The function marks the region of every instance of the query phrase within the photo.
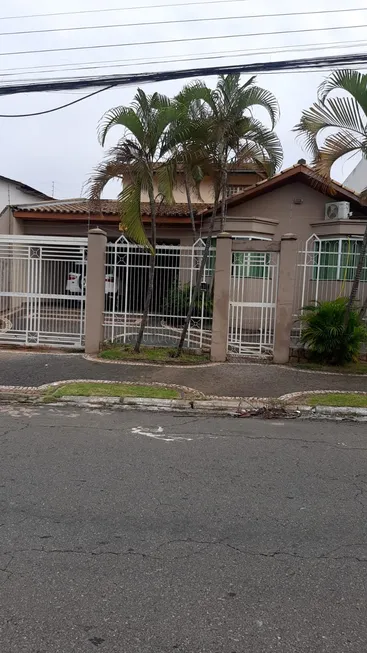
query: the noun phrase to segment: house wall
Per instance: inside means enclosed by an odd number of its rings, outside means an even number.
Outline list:
[[[211,204],[213,201],[213,190],[212,179],[209,177],[204,177],[200,185],[200,198],[196,196],[195,191],[191,192],[193,202],[196,203]],[[261,179],[259,175],[255,173],[248,172],[244,173],[228,173],[228,185],[246,186],[250,186],[255,184]],[[183,175],[178,175],[177,185],[174,190],[174,198],[177,203],[186,203],[187,199]],[[142,201],[147,202],[149,201],[148,193],[144,192],[141,197]],[[154,182],[154,191],[155,195],[158,195],[158,187],[157,180],[155,177]],[[125,185],[130,181],[125,177]]]
[[[226,228],[229,232],[237,232],[240,228],[242,218],[257,217],[270,219],[277,221],[274,229],[273,238],[278,241],[284,233],[295,233],[300,241],[304,241],[315,231],[311,225],[324,219],[325,204],[330,201],[335,201],[335,198],[327,196],[301,182],[295,182],[248,201],[235,207],[229,207]],[[301,200],[302,204],[296,204],[294,200]]]

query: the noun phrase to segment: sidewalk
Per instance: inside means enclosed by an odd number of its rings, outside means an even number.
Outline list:
[[[0,352],[0,385],[23,386],[37,386],[62,380],[84,379],[97,380],[173,383],[199,390],[205,394],[226,397],[278,397],[288,393],[315,390],[367,391],[367,376],[346,376],[315,372],[310,373],[285,367],[251,363],[237,364],[230,363],[192,368],[182,368],[154,366],[146,366],[100,363],[87,360],[80,354],[60,354],[17,352]]]

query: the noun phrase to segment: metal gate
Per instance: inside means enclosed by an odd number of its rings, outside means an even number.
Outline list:
[[[40,345],[73,348],[82,348],[84,344],[84,317],[87,239],[26,236],[0,236],[0,344],[18,344],[28,346]]]
[[[232,260],[229,315],[228,353],[233,354],[250,356],[269,355],[273,354],[277,293],[279,252],[249,252],[232,251]]]
[[[200,239],[192,246],[168,245],[157,245],[154,286],[147,323],[144,333],[144,344],[174,347],[179,340],[196,281],[205,246],[204,242]],[[123,236],[115,243],[107,245],[105,275],[105,301],[104,328],[105,340],[110,342],[129,343],[134,342],[139,331],[143,312],[148,283],[150,262],[150,252],[137,245],[131,243]],[[188,330],[185,346],[191,348],[210,349],[212,333],[212,312],[213,274],[215,255],[215,249],[211,248],[200,291]]]

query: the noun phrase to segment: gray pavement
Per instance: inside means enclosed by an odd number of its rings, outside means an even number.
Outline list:
[[[64,355],[0,351],[0,385],[36,386],[60,380],[89,379],[147,382],[173,383],[190,387],[210,395],[225,396],[233,396],[276,397],[292,392],[312,390],[350,390],[367,391],[367,376],[353,376],[333,375],[322,373],[309,373],[290,368],[270,365],[248,364],[228,364],[191,368],[182,368],[158,366],[141,366],[97,363],[84,359],[82,355]]]
[[[363,653],[367,644],[366,575],[367,566],[366,473],[367,449],[365,424],[255,421],[225,418],[191,418],[167,414],[77,410],[47,406],[29,407],[0,405],[0,617],[0,650],[5,653],[92,653],[96,650],[120,653]]]

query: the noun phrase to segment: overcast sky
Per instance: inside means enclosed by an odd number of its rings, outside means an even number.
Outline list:
[[[289,17],[249,18],[250,15],[352,8],[364,8],[366,0],[332,0],[310,0],[302,5],[290,0],[242,0],[212,4],[172,7],[178,0],[88,0],[13,0],[0,6],[0,47],[2,83],[75,75],[70,69],[84,66],[103,65],[104,69],[79,70],[77,75],[139,72],[241,62],[264,61],[365,51],[367,40],[367,10],[337,14]],[[128,105],[137,89],[132,86],[106,92],[64,110],[44,116],[18,119],[0,119],[1,149],[0,174],[22,181],[49,194],[54,190],[55,198],[80,197],[82,187],[94,167],[103,158],[103,150],[98,143],[96,135],[97,123],[105,111],[114,106]],[[281,119],[276,128],[284,148],[284,167],[291,165],[305,154],[291,130],[299,120],[302,109],[308,107],[315,101],[317,88],[327,73],[308,73],[258,75],[258,83],[276,94],[281,108]],[[71,92],[65,93],[46,93],[0,97],[0,114],[14,114],[40,111],[69,102],[86,93]],[[113,24],[114,28],[37,34],[3,36],[8,32]],[[126,23],[149,22],[233,16],[234,20],[125,27]],[[120,47],[20,55],[6,54],[20,51],[116,44]],[[78,11],[113,7],[116,11],[77,15],[19,18],[24,15],[57,12]],[[144,85],[146,93],[156,90],[171,96],[179,90],[184,81]],[[336,178],[342,181],[358,161],[354,160],[338,166],[333,172]],[[136,42],[168,40],[173,39],[173,43],[150,45],[126,45]],[[250,37],[250,33],[273,32],[288,29],[288,34]],[[164,4],[162,9],[133,9],[129,7]],[[291,33],[295,30],[314,30],[334,26],[344,29]],[[117,127],[111,133],[109,145],[113,144],[121,134]],[[204,37],[213,36],[210,40],[179,42],[179,39]],[[191,61],[166,62],[176,58],[187,58]],[[108,196],[114,196],[117,187],[110,187]],[[207,83],[214,86],[216,78],[206,78]],[[221,55],[220,59],[202,59],[216,54]],[[236,56],[228,56],[228,51],[237,51]],[[314,50],[307,49],[311,45],[320,47]],[[216,38],[228,35],[232,38]]]

